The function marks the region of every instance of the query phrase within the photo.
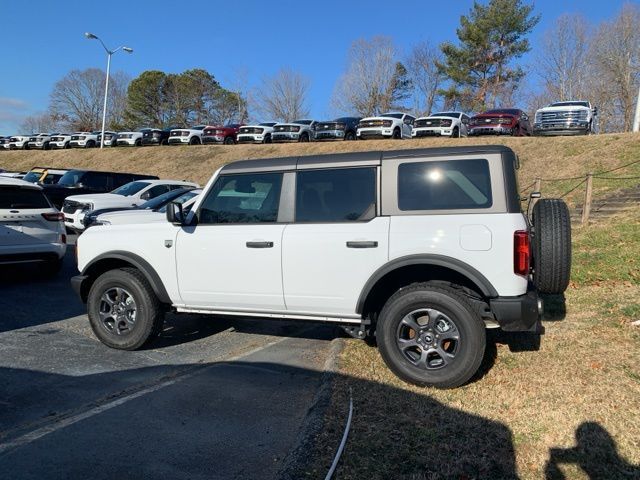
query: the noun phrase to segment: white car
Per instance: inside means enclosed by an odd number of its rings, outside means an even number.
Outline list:
[[[203,130],[209,126],[205,125],[199,125],[190,128],[180,129],[171,129],[168,142],[169,145],[201,145],[202,143]]]
[[[15,135],[10,137],[9,142],[9,149],[12,150],[20,149],[23,150],[29,150],[29,143],[31,136],[23,135]]]
[[[272,139],[272,136],[276,122],[266,122],[253,125],[249,125],[241,127],[237,136],[237,143],[254,143],[258,144],[263,143],[271,143]]]
[[[50,147],[53,149],[65,149],[70,148],[70,144],[72,135],[77,135],[77,133],[70,134],[68,133],[63,133],[61,134],[57,134],[51,137],[50,142]]]
[[[98,137],[101,132],[77,132],[72,135],[69,144],[70,147],[75,148],[91,148],[99,146]]]
[[[137,147],[142,146],[143,131],[129,131],[127,132],[121,132],[117,134],[117,140],[116,142],[117,146],[135,146]],[[106,141],[106,134],[105,139]]]
[[[9,149],[10,137],[0,137],[0,150],[7,150]]]
[[[98,215],[94,225],[110,225],[133,224],[159,222],[166,222],[166,215],[167,203],[157,209],[135,209],[118,211],[105,213]],[[202,189],[195,189],[184,193],[172,201],[172,203],[182,204],[183,212],[188,212],[195,202],[199,194],[202,193]]]
[[[49,150],[51,146],[50,145],[51,140],[52,136],[59,134],[57,133],[39,133],[35,135],[30,137],[28,144],[29,149],[34,149]]]
[[[416,118],[408,114],[400,112],[388,112],[374,117],[363,118],[358,125],[357,134],[358,139],[382,138],[405,139],[410,139],[412,135],[412,126]]]
[[[104,147],[116,147],[117,145],[118,135],[120,135],[116,132],[109,131],[105,131],[104,137],[104,141],[103,143]],[[100,133],[99,132],[97,139],[97,145],[100,146],[102,134]]]
[[[278,123],[274,125],[271,140],[273,143],[288,142],[308,142],[313,140],[315,136],[315,127],[317,122],[315,120],[305,119],[301,119],[285,123]]]
[[[534,135],[585,135],[596,132],[597,127],[597,116],[598,112],[597,107],[593,107],[589,101],[563,101],[553,103],[536,111],[533,128]]]
[[[85,230],[84,217],[90,211],[104,208],[136,206],[141,204],[171,190],[187,186],[198,187],[199,185],[191,182],[172,180],[138,180],[126,184],[108,193],[75,195],[67,197],[64,201],[62,209],[67,227],[77,232]]]
[[[44,272],[48,274],[54,274],[60,269],[66,250],[66,239],[63,215],[53,207],[43,192],[42,187],[25,181],[11,178],[0,177],[0,264],[29,263],[38,263]]]
[[[445,111],[432,114],[427,117],[421,117],[415,120],[412,131],[412,137],[417,138],[429,136],[448,136],[452,138],[466,137],[468,134],[468,128],[470,117],[466,114],[462,112],[452,111]]]

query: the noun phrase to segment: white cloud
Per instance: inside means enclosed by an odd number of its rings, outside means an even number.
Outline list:
[[[13,110],[23,110],[28,108],[28,103],[22,100],[17,98],[5,97],[0,97],[0,108],[5,108]]]

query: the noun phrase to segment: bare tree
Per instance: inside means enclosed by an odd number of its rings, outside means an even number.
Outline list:
[[[20,131],[26,133],[34,133],[45,132],[52,133],[60,130],[59,119],[47,112],[29,116],[25,118],[20,127]]]
[[[438,66],[438,62],[442,63],[443,59],[441,50],[427,42],[423,42],[415,46],[412,51],[407,62],[408,71],[413,84],[415,88],[414,93],[414,111],[420,115],[429,115],[433,110],[438,96],[438,92],[445,78]]]
[[[105,73],[101,70],[92,68],[81,71],[73,70],[55,84],[50,97],[51,104],[50,108],[51,114],[60,119],[70,130],[97,130],[101,124],[101,116],[104,97]],[[116,74],[110,77],[110,89],[107,110],[107,126],[122,121],[124,110],[128,77],[122,74]]]
[[[395,108],[400,108],[399,103],[407,97],[410,89],[410,82],[405,67],[398,61],[399,53],[391,38],[383,36],[377,36],[370,40],[360,39],[353,42],[348,54],[348,63],[346,72],[339,78],[333,93],[332,104],[335,109],[341,112],[356,113],[362,116],[369,116]]]
[[[624,5],[618,16],[612,21],[602,23],[599,27],[593,42],[593,58],[596,66],[598,81],[606,81],[610,95],[606,96],[616,98],[612,109],[617,121],[624,131],[630,131],[632,127],[637,92],[640,81],[640,6],[630,3]]]
[[[262,86],[257,95],[257,110],[265,117],[273,120],[284,121],[290,121],[308,116],[309,112],[307,105],[307,97],[310,84],[310,80],[301,74],[289,68],[283,68],[272,77],[263,78]]]
[[[589,57],[591,30],[586,20],[580,15],[564,14],[557,19],[553,27],[545,33],[542,45],[542,52],[538,57],[537,65],[535,71],[541,78],[549,95],[556,101],[581,99],[587,96],[590,73]]]

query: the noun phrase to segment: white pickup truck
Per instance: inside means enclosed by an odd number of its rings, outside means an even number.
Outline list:
[[[597,116],[598,112],[597,107],[593,107],[589,101],[563,101],[553,103],[536,111],[533,129],[534,135],[586,135],[591,133],[595,133],[597,126]]]

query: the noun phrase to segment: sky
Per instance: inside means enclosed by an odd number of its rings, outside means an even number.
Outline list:
[[[469,13],[473,0],[462,0],[442,2],[411,0],[394,1],[366,0],[307,2],[299,0],[199,2],[154,0],[112,0],[107,2],[0,0],[3,21],[0,25],[0,43],[2,54],[0,65],[0,135],[23,133],[18,131],[24,117],[46,111],[51,90],[56,81],[73,69],[106,68],[106,54],[98,42],[84,38],[84,32],[96,33],[112,50],[122,45],[135,49],[132,55],[120,51],[112,57],[112,71],[123,71],[134,78],[144,71],[153,69],[175,74],[192,68],[203,68],[212,73],[224,87],[237,90],[238,78],[244,78],[250,87],[258,87],[265,76],[271,76],[284,66],[310,77],[309,107],[313,118],[331,117],[330,99],[336,82],[345,70],[347,50],[355,39],[384,35],[392,37],[401,51],[406,55],[415,44],[426,41],[436,44],[446,41],[455,41],[460,16]],[[534,12],[542,17],[530,36],[532,51],[521,60],[532,69],[540,41],[558,16],[564,13],[580,13],[593,23],[613,18],[624,4],[625,0],[536,0]],[[107,8],[103,13],[97,5]]]

